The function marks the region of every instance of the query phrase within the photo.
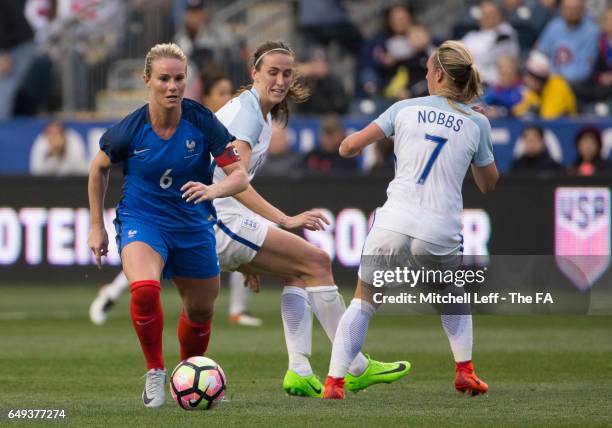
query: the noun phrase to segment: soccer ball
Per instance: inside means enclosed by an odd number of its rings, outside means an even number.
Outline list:
[[[221,367],[212,359],[201,356],[195,356],[187,359],[179,363],[172,373],[170,380],[170,391],[173,398],[182,409],[187,410],[205,410],[212,409],[220,401],[225,397],[226,385],[226,380],[225,375]]]

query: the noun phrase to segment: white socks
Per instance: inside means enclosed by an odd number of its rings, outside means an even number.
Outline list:
[[[281,312],[287,349],[289,358],[289,369],[301,376],[307,376],[313,373],[309,360],[311,353],[312,329],[312,313],[308,298],[308,294],[304,289],[294,286],[285,286],[282,293],[281,300]]]
[[[229,303],[229,315],[239,315],[245,312],[246,310],[248,299],[250,295],[250,289],[244,286],[244,275],[238,272],[231,272],[229,276],[229,286],[230,290]]]
[[[344,302],[335,285],[326,286],[310,287],[305,289],[294,286],[287,286],[283,289],[281,301],[281,310],[286,343],[289,356],[289,369],[302,376],[312,375],[312,369],[309,360],[311,353],[312,331],[312,312],[314,312],[331,342],[334,343],[337,329],[345,311]],[[358,376],[367,368],[368,362],[367,358],[360,352],[361,344],[348,361],[344,370]],[[363,337],[367,331],[367,324]]]
[[[129,288],[129,282],[123,271],[121,271],[109,285],[108,283],[106,290],[110,298],[115,302],[125,290]]]
[[[363,300],[354,298],[342,317],[338,326],[333,344],[329,373],[329,375],[338,378],[344,378],[348,370],[350,364],[359,353],[364,343],[370,320],[376,311],[375,307]]]
[[[333,345],[338,326],[346,308],[342,297],[338,291],[338,287],[334,285],[325,286],[307,287],[308,294],[313,311]],[[368,365],[368,360],[360,351],[352,361],[348,369],[351,374],[357,376],[363,373]]]
[[[464,362],[472,359],[473,334],[472,331],[472,315],[449,315],[441,314],[442,326],[449,340],[452,352],[454,356],[455,362]]]

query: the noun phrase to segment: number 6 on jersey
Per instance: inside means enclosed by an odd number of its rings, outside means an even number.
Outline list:
[[[170,187],[172,184],[173,179],[170,175],[172,169],[167,169],[161,177],[160,180],[160,186],[162,189],[166,189]]]
[[[427,163],[422,173],[417,182],[417,184],[423,184],[427,178],[432,168],[435,161],[439,155],[444,145],[447,141],[447,139],[442,137],[425,134],[425,139],[433,142],[437,145],[433,151],[430,158]]]

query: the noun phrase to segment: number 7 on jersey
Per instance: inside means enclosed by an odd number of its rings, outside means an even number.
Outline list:
[[[417,182],[417,184],[423,184],[427,178],[432,168],[435,161],[439,155],[444,145],[447,141],[447,139],[442,137],[425,134],[425,140],[431,141],[437,144],[431,155],[422,173]]]

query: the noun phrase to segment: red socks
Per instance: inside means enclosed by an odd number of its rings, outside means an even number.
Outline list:
[[[162,347],[163,313],[160,298],[160,282],[153,280],[136,281],[131,284],[131,299],[130,310],[132,323],[138,337],[146,362],[148,369],[164,369],[164,363]],[[194,356],[200,356],[204,354],[208,346],[212,324],[211,320],[201,324],[190,321],[183,310],[178,325],[178,337],[180,344],[180,356],[181,360]]]
[[[205,352],[208,346],[210,336],[212,320],[208,320],[207,322],[200,324],[191,321],[187,318],[184,308],[183,310],[178,325],[178,337],[180,345],[180,359],[183,360],[193,356],[202,356]]]
[[[143,351],[148,369],[164,369],[164,362],[162,348],[163,314],[160,298],[160,285],[159,281],[151,280],[145,280],[131,283],[131,293],[130,312],[133,326],[139,339],[142,350]]]

